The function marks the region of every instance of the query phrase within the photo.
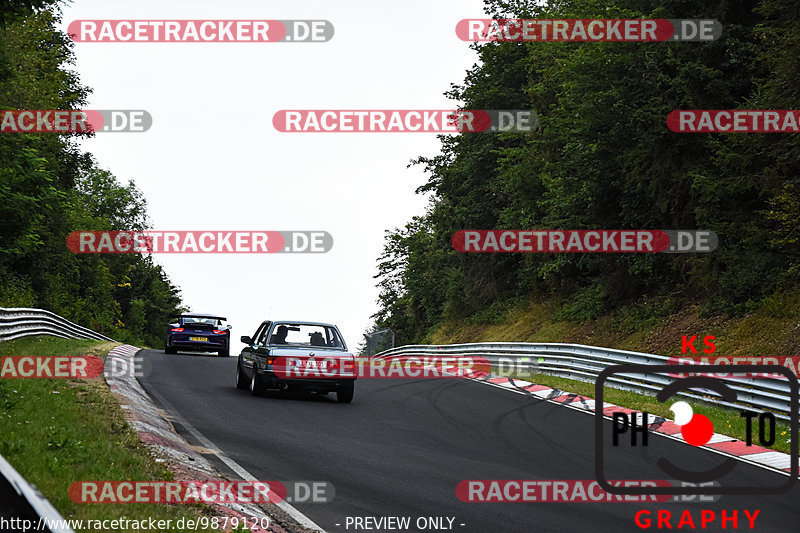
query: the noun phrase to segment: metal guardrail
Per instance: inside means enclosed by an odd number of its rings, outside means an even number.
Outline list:
[[[59,513],[41,493],[21,476],[1,455],[0,458],[0,529],[7,531],[35,530],[56,533],[74,533]],[[58,315],[47,310],[28,308],[0,308],[0,342],[33,335],[50,335],[63,338],[104,340],[113,341],[113,339],[69,321]]]
[[[21,476],[4,458],[0,455],[0,493],[2,497],[0,505],[0,530],[5,531],[33,531],[57,533],[75,533],[68,523],[41,493]]]
[[[499,367],[503,359],[513,358],[516,375],[526,372],[532,374],[539,373],[593,383],[601,371],[610,366],[632,364],[666,365],[676,358],[652,354],[574,344],[492,342],[444,345],[407,345],[384,351],[373,357],[380,358],[419,356],[466,356],[483,357],[491,364],[493,371]],[[718,393],[708,390],[677,393],[681,396],[737,409],[749,409],[770,410],[778,418],[790,420],[790,384],[786,379],[737,377],[731,378],[719,378],[738,395],[735,402],[724,401]],[[665,386],[673,382],[675,378],[666,373],[628,374],[615,374],[606,381],[606,386],[653,396]],[[675,365],[676,373],[681,372],[691,373],[691,366]]]
[[[0,341],[10,340],[22,337],[36,335],[51,335],[63,338],[107,340],[117,342],[110,338],[85,327],[75,324],[52,312],[40,309],[26,308],[0,308]]]
[[[38,531],[44,533],[75,533],[70,525],[41,493],[18,473],[7,460],[0,455],[0,532],[26,533],[32,531]],[[27,336],[45,334],[65,338],[106,340],[116,342],[108,337],[73,323],[54,313],[45,310],[26,308],[0,308],[0,341],[9,340]],[[114,357],[113,350],[106,362],[106,370]],[[129,347],[122,346],[122,353]],[[130,377],[135,384],[136,378]]]

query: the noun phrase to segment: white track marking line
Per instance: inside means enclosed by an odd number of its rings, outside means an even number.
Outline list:
[[[190,424],[158,393],[151,392],[163,406],[169,409],[170,415],[197,439],[200,444],[213,451],[216,456],[227,466],[244,480],[249,481],[259,481],[256,477],[251,474],[243,467],[229,457],[211,441]],[[285,500],[274,504],[289,515],[301,525],[310,529],[317,529],[322,533],[326,533],[324,529],[309,518],[297,509],[289,504]]]
[[[790,457],[786,454],[779,452],[769,451],[767,452],[763,452],[745,455],[748,459],[758,463],[764,464],[781,469],[790,468]]]

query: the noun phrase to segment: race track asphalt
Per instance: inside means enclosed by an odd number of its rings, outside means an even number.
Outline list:
[[[698,522],[701,510],[714,510],[718,519],[704,531],[734,531],[732,522],[720,529],[719,512],[738,510],[738,531],[751,531],[742,510],[759,511],[754,531],[776,532],[800,530],[800,488],[778,495],[723,496],[716,502],[668,503],[612,502],[552,503],[471,503],[458,501],[455,488],[461,480],[478,479],[592,480],[595,475],[594,416],[528,396],[461,379],[358,379],[352,404],[337,404],[334,394],[256,397],[234,387],[235,357],[223,358],[199,354],[167,355],[160,351],[144,350],[137,356],[147,359],[150,372],[139,381],[156,402],[171,409],[259,480],[296,481],[324,480],[333,483],[337,494],[331,503],[291,503],[328,532],[404,530],[354,528],[355,517],[411,517],[411,532],[418,517],[454,517],[452,532],[601,532],[654,531],[656,509],[669,510],[674,531],[681,513],[688,509]],[[699,470],[719,464],[723,456],[651,434],[648,448],[627,449],[626,453],[606,447],[606,471],[611,479],[660,479],[654,463],[661,454]],[[725,485],[774,486],[785,482],[785,476],[741,462],[725,479]],[[653,512],[652,528],[642,529],[634,523],[634,515],[643,508]],[[184,434],[194,444],[193,436]]]

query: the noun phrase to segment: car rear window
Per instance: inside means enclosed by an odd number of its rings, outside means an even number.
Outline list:
[[[221,323],[218,319],[211,318],[195,317],[182,317],[183,323],[185,325],[201,324],[205,324],[215,326]]]
[[[324,348],[333,348],[344,349],[344,344],[337,331],[334,327],[322,325],[310,324],[276,323],[272,328],[269,341],[269,345],[294,345]]]

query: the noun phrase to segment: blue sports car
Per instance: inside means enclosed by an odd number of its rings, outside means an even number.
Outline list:
[[[169,324],[166,331],[164,352],[168,354],[175,354],[179,351],[210,352],[216,352],[221,356],[229,357],[230,345],[230,325],[223,327],[222,322],[228,320],[224,317],[214,315],[190,313],[182,315]]]

